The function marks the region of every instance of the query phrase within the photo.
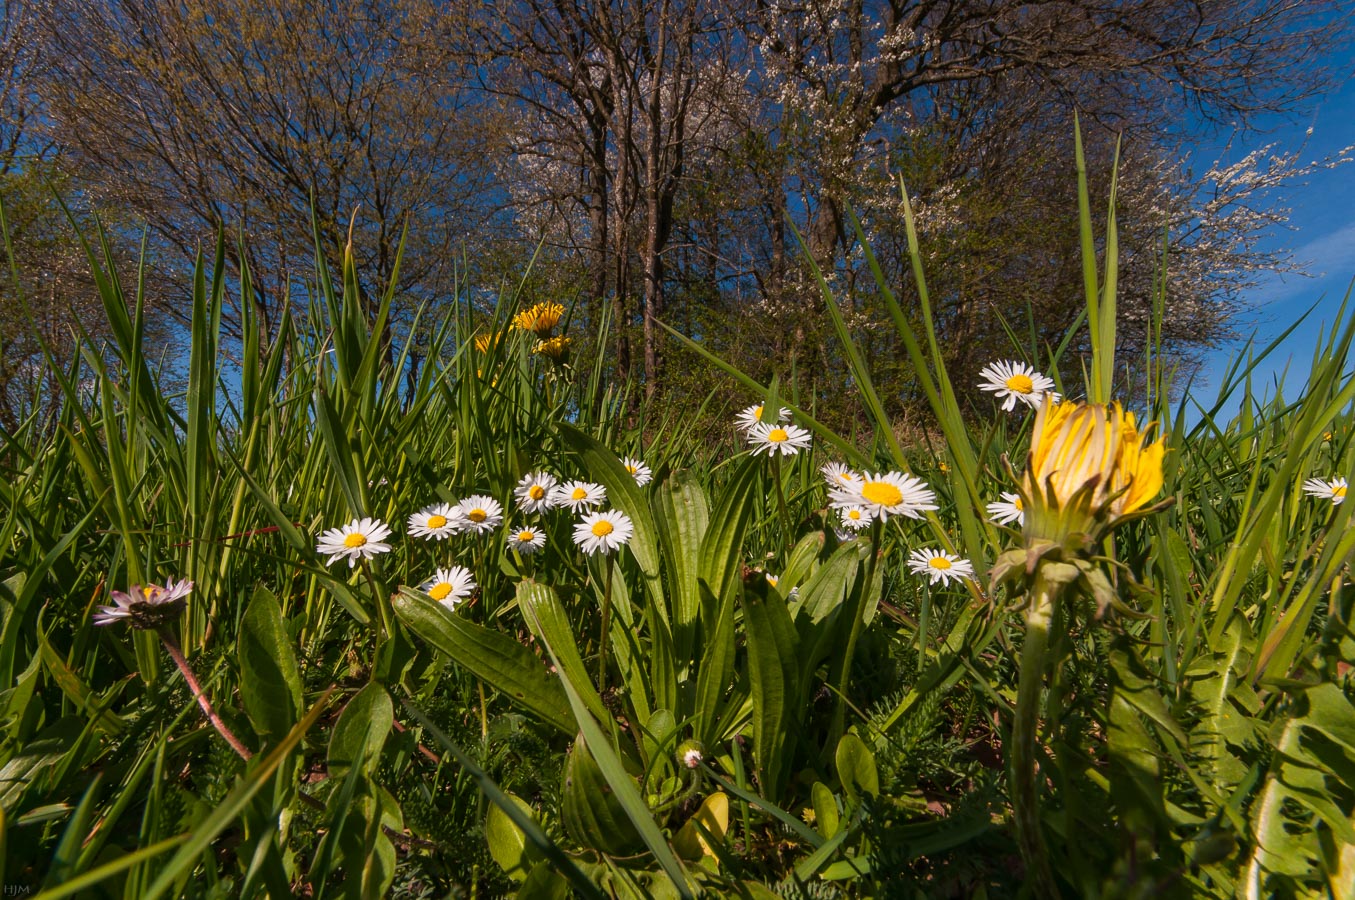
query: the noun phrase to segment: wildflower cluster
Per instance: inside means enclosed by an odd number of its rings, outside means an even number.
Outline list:
[[[607,499],[606,489],[600,484],[579,480],[561,483],[553,473],[533,470],[522,477],[512,491],[514,502],[522,516],[540,516],[560,508],[581,515],[574,527],[573,541],[585,554],[613,553],[630,540],[634,527],[628,516],[619,510],[601,510]],[[429,541],[439,541],[459,535],[479,536],[494,533],[506,524],[505,508],[497,500],[486,494],[471,494],[454,504],[438,503],[427,506],[408,516],[406,534]],[[385,540],[392,530],[377,518],[360,518],[322,533],[317,543],[316,552],[328,555],[327,565],[346,558],[350,567],[393,549]],[[420,584],[420,590],[450,608],[471,596],[478,586],[471,570],[461,564],[437,569],[432,577]],[[504,535],[505,547],[523,556],[533,556],[545,547],[547,533],[542,525],[525,522],[506,528]],[[627,457],[623,463],[640,487],[652,480],[652,470],[640,458]]]

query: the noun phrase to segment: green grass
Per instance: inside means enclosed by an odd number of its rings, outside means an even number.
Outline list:
[[[173,391],[144,340],[145,284],[121,284],[102,235],[89,250],[112,341],[59,360],[66,396],[51,419],[36,412],[0,440],[0,771],[5,881],[68,896],[564,896],[1018,896],[1022,877],[1007,770],[1022,641],[1020,595],[990,587],[986,572],[1018,536],[987,521],[983,506],[1013,487],[1003,461],[1022,469],[1031,416],[963,409],[938,347],[915,233],[909,232],[921,317],[906,316],[883,281],[880,290],[944,440],[944,447],[901,445],[826,285],[826,307],[874,433],[849,439],[794,410],[815,438],[813,450],[775,462],[751,455],[735,431],[710,442],[709,417],[649,408],[607,377],[602,355],[560,363],[533,352],[537,339],[508,328],[517,300],[508,292],[492,312],[419,310],[427,362],[411,385],[404,376],[412,346],[385,328],[396,282],[364,312],[350,259],[334,274],[318,259],[310,302],[266,336],[245,306],[240,346],[226,347],[221,320],[229,296],[252,288],[224,281],[224,245],[197,264],[185,381]],[[1272,344],[1232,370],[1214,402],[1172,395],[1159,374],[1147,413],[1167,435],[1166,510],[1117,530],[1097,565],[1114,568],[1115,612],[1070,597],[1053,625],[1048,682],[1038,698],[1039,832],[1053,880],[1045,890],[1067,897],[1353,895],[1355,775],[1350,508],[1304,495],[1305,477],[1353,476],[1350,350],[1355,318],[1343,315],[1292,398],[1257,399],[1248,375]],[[511,489],[527,471],[599,481],[636,531],[615,557],[585,557],[572,545],[570,513],[541,515],[548,545],[533,558],[506,550],[502,531],[432,543],[404,536],[404,518],[429,503],[488,493],[520,523]],[[935,489],[940,509],[919,520],[896,517],[853,540],[836,535],[818,465],[831,459],[870,471],[912,471]],[[185,614],[170,626],[218,715],[250,752],[239,757],[205,718],[155,632],[90,624],[111,591],[174,577],[195,583]],[[1113,230],[1109,265],[1087,256],[1092,398],[1116,396]],[[319,532],[366,515],[393,525],[392,550],[367,566],[327,565],[314,549]],[[977,579],[931,588],[905,567],[908,550],[942,546],[973,562]],[[479,583],[474,599],[449,612],[418,591],[435,567],[465,564]],[[749,401],[791,405],[795,385],[761,384],[729,369]],[[639,487],[619,459],[642,455],[657,477]],[[728,818],[696,815],[718,793],[728,800]],[[1040,367],[1066,367],[1071,336]],[[606,347],[606,322],[574,344]],[[501,331],[505,337],[483,354],[471,338]],[[696,745],[702,761],[689,769],[678,750]]]

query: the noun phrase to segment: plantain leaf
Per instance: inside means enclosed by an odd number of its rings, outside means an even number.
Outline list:
[[[551,676],[533,653],[511,637],[470,622],[422,594],[404,587],[392,601],[395,614],[414,633],[545,722],[572,736],[576,729],[558,679]]]
[[[240,691],[245,710],[257,733],[274,743],[286,736],[299,718],[302,707],[302,683],[292,641],[287,632],[278,601],[271,591],[261,586],[257,588],[241,621],[237,652],[241,672]]]
[[[754,760],[760,772],[762,792],[767,797],[779,797],[789,761],[788,745],[799,723],[796,719],[800,669],[798,637],[785,605],[778,592],[770,589],[764,578],[755,576],[745,583],[742,595],[745,628],[747,633],[749,668],[753,711]]]

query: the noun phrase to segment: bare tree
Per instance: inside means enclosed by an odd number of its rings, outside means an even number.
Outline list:
[[[457,30],[457,10],[431,0],[334,0],[315,4],[298,0],[212,0],[167,4],[149,0],[49,0],[41,5],[41,40],[50,65],[42,87],[52,136],[67,150],[67,165],[104,203],[141,215],[168,246],[189,255],[221,229],[243,224],[259,291],[252,299],[266,324],[278,314],[263,298],[286,296],[282,288],[310,268],[312,210],[323,249],[333,263],[342,251],[350,220],[356,221],[356,247],[364,288],[386,284],[406,225],[412,245],[402,265],[402,288],[430,297],[449,288],[456,248],[485,233],[489,167],[476,144],[475,115],[461,55],[443,36]]]

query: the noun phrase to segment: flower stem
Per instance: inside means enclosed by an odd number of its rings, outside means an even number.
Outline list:
[[[388,610],[390,601],[376,581],[367,559],[365,557],[361,562],[362,568],[373,594],[379,616],[379,623],[377,637],[377,646],[380,647],[384,640],[383,636],[392,634],[391,621],[391,614]]]
[[[605,690],[607,673],[607,650],[609,635],[611,604],[610,600],[613,562],[610,554],[605,556],[604,585],[602,606],[600,644],[599,648],[597,677],[599,694]]]
[[[1010,791],[1018,842],[1036,897],[1058,897],[1043,842],[1040,827],[1038,761],[1036,753],[1036,740],[1041,708],[1041,698],[1047,666],[1050,628],[1054,614],[1058,588],[1038,575],[1030,593],[1031,603],[1025,614],[1026,628],[1020,662],[1018,694],[1013,725],[1010,757]]]
[[[788,547],[794,536],[793,530],[785,499],[781,476],[781,460],[774,452],[771,456],[772,464],[772,476],[774,483],[779,512],[782,522],[785,542]]]
[[[216,713],[202,689],[183,654],[177,640],[167,628],[161,628],[157,630],[172,659],[180,671],[203,712],[213,726],[242,759],[249,761],[253,754],[233,733]]]

